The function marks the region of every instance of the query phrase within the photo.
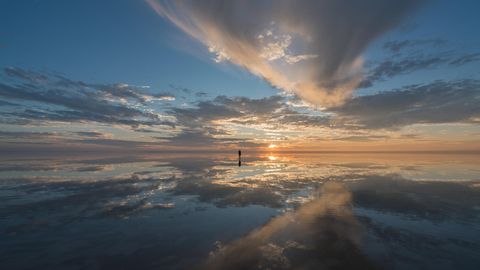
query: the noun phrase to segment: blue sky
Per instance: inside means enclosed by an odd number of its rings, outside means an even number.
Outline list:
[[[60,72],[73,78],[98,82],[126,82],[138,85],[150,85],[160,90],[168,90],[170,85],[174,85],[204,91],[234,95],[240,93],[255,97],[259,97],[273,94],[276,92],[260,79],[231,66],[220,66],[211,61],[206,50],[195,43],[160,17],[143,1],[120,0],[92,1],[68,1],[55,0],[39,1],[22,0],[18,1],[1,1],[0,16],[1,49],[0,66],[5,67],[12,66],[30,69]]]
[[[423,142],[427,150],[446,141],[463,149],[479,145],[478,81],[480,77],[480,35],[475,32],[480,26],[478,1],[392,1],[390,5],[374,0],[356,6],[346,0],[329,6],[327,1],[302,1],[292,10],[282,10],[281,5],[289,6],[288,1],[256,3],[252,1],[228,3],[234,8],[212,13],[222,1],[189,2],[115,0],[94,1],[28,0],[0,0],[0,86],[1,138],[4,148],[29,143],[51,143],[54,138],[66,144],[92,144],[143,146],[146,142],[159,147],[177,147],[181,144],[235,146],[242,144],[253,147],[277,144],[286,147],[306,147],[306,139],[318,149],[335,149],[353,145],[361,150],[372,145],[391,149]],[[295,30],[299,24],[313,35],[313,41],[300,39],[305,33]],[[317,17],[314,9],[324,4],[333,10]],[[113,111],[119,109],[119,114],[91,109],[108,103]],[[83,138],[84,132],[75,134],[77,141],[67,140],[73,133],[93,130],[97,135]],[[80,107],[70,102],[71,98],[98,105]],[[444,110],[454,110],[451,117]],[[246,54],[243,48],[253,48]],[[373,108],[366,113],[364,106]]]
[[[199,44],[176,29],[172,24],[158,16],[144,1],[121,0],[81,1],[40,0],[1,0],[0,5],[0,43],[0,66],[5,67],[13,66],[29,69],[59,72],[75,79],[109,83],[120,81],[137,85],[150,85],[162,91],[168,90],[171,85],[179,86],[219,94],[235,95],[239,94],[254,97],[261,97],[275,94],[275,90],[262,80],[230,64],[219,65],[213,62],[207,50]],[[411,14],[404,20],[399,28],[387,33],[372,44],[366,52],[368,59],[385,58],[385,51],[381,49],[382,42],[389,40],[406,39],[444,39],[451,43],[447,48],[428,48],[435,50],[477,51],[480,46],[480,35],[474,33],[480,26],[477,12],[480,7],[478,1],[463,1],[459,4],[444,0],[431,3]],[[450,77],[454,78],[479,76],[478,65],[471,65],[456,71],[439,69],[417,77],[413,74],[394,83],[385,85],[384,90],[412,81],[422,81]]]

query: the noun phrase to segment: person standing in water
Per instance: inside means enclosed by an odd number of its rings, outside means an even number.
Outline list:
[[[240,168],[241,164],[241,150],[238,150],[238,165]]]

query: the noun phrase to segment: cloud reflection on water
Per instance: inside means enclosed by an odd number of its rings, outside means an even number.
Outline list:
[[[360,248],[361,227],[353,214],[351,194],[343,184],[336,182],[327,182],[322,186],[319,197],[303,205],[299,209],[274,218],[265,225],[253,231],[246,236],[224,246],[220,246],[218,250],[212,253],[202,269],[354,269],[374,269],[374,267],[363,254]]]
[[[480,220],[480,175],[478,158],[474,155],[367,155],[353,154],[291,155],[275,153],[275,160],[268,155],[242,155],[242,167],[238,167],[236,156],[179,154],[175,155],[80,157],[18,158],[14,157],[2,158],[0,165],[0,198],[3,203],[0,207],[0,232],[6,240],[0,246],[7,250],[1,254],[10,269],[31,267],[19,257],[36,254],[12,252],[27,243],[31,245],[53,233],[74,230],[93,243],[116,243],[113,255],[98,249],[100,257],[90,257],[87,253],[74,255],[73,250],[86,250],[74,243],[72,252],[66,247],[60,257],[47,240],[39,246],[62,260],[77,256],[90,258],[92,265],[112,265],[98,268],[109,269],[123,264],[143,268],[188,268],[195,265],[209,269],[266,268],[349,269],[353,261],[357,268],[371,268],[374,264],[402,270],[429,261],[428,257],[440,256],[451,263],[423,264],[424,268],[458,265],[469,270],[479,260],[470,254],[480,251],[478,235]],[[50,269],[61,269],[63,265],[50,259],[47,264]],[[137,242],[130,239],[140,229],[144,238]],[[174,249],[164,245],[177,239],[181,242]],[[63,241],[72,242],[67,233]],[[221,242],[217,248],[213,246],[216,240]],[[162,260],[169,255],[170,261]]]

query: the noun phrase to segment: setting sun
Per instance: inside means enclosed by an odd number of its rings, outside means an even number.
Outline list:
[[[270,149],[278,148],[277,147],[277,145],[273,144],[271,144],[267,147]]]

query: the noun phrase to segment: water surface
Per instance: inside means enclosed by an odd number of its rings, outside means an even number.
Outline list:
[[[36,157],[1,157],[0,165],[0,269],[477,269],[480,264],[480,160],[478,155],[444,154],[283,154],[276,153],[252,155],[243,153],[242,167],[238,166],[237,154],[166,154],[111,156],[88,155]]]

